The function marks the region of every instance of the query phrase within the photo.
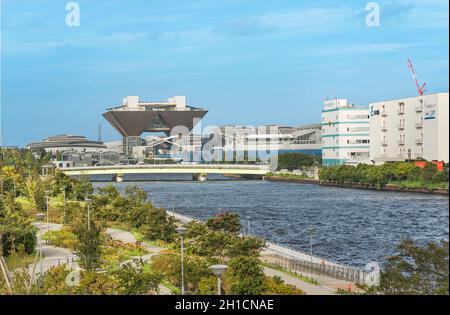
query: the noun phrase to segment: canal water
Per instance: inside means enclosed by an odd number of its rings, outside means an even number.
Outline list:
[[[385,257],[396,252],[396,244],[402,239],[411,238],[423,244],[429,241],[449,240],[449,199],[445,196],[409,193],[385,192],[328,187],[304,184],[243,180],[231,180],[212,178],[206,182],[192,182],[190,177],[179,177],[178,181],[168,180],[176,177],[166,177],[151,180],[137,177],[126,179],[135,181],[113,184],[123,191],[127,185],[137,185],[144,188],[156,205],[199,220],[204,220],[222,211],[230,211],[240,214],[243,232],[262,237],[274,243],[309,253],[311,235],[313,254],[337,262],[361,268],[371,261],[382,263]],[[94,187],[100,187],[109,183],[94,182]]]

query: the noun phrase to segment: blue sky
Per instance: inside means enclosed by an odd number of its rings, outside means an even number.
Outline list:
[[[413,96],[417,93],[406,64],[407,57],[412,58],[421,79],[426,80],[430,92],[448,92],[448,38],[448,0],[414,0],[378,1],[381,9],[381,26],[368,28],[365,23],[367,1],[231,0],[80,0],[80,27],[67,27],[65,6],[68,0],[2,0],[1,26],[2,30],[2,93],[4,144],[22,146],[50,135],[66,133],[82,134],[96,139],[98,123],[102,123],[104,140],[120,139],[119,135],[101,116],[104,109],[120,104],[123,96],[136,94],[147,100],[163,100],[174,95],[187,95],[189,104],[209,109],[202,126],[228,124],[258,125],[272,123],[294,126],[320,122],[320,112],[323,100],[335,94],[361,106],[379,100]]]

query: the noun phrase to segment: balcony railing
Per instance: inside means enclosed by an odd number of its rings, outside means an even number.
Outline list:
[[[385,110],[381,110],[380,113],[380,115],[386,117],[387,115],[387,111]]]
[[[403,140],[398,140],[397,143],[402,146],[406,144],[405,143]]]
[[[398,112],[399,115],[403,115],[405,113],[404,109],[399,109]]]
[[[416,123],[415,126],[417,129],[422,129],[423,127],[423,123]]]
[[[400,125],[397,125],[398,130],[404,130],[405,128],[406,127],[402,124],[398,124]]]
[[[386,140],[382,140],[381,143],[382,146],[387,146],[388,145]]]
[[[387,127],[386,126],[382,126],[380,127],[381,131],[387,131]]]
[[[423,111],[423,107],[421,106],[417,106],[419,107],[415,107],[415,111],[418,113],[422,112]]]
[[[422,145],[423,143],[423,139],[416,139],[415,142],[417,145]]]

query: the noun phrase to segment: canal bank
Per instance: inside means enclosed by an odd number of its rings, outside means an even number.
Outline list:
[[[264,249],[260,254],[260,259],[265,265],[265,272],[274,275],[282,276],[290,274],[297,275],[298,281],[303,282],[305,281],[313,283],[311,286],[317,285],[322,287],[330,292],[333,292],[338,290],[351,291],[357,290],[357,284],[369,284],[373,279],[373,275],[366,271],[333,262],[320,257],[285,247],[266,241],[266,245]],[[173,217],[180,222],[185,224],[196,220],[187,216],[171,211],[167,211],[168,215]],[[324,291],[317,291],[324,295]],[[290,280],[296,280],[291,278]]]
[[[355,189],[359,189],[392,192],[404,192],[411,193],[432,194],[445,196],[449,196],[449,190],[445,189],[439,189],[431,190],[415,188],[409,188],[391,184],[387,184],[380,188],[371,187],[360,184],[353,184],[347,183],[341,184],[311,179],[291,178],[287,177],[273,176],[264,176],[263,180],[269,181],[290,183],[307,184],[326,186],[333,187],[338,187]]]
[[[313,254],[346,266],[352,266],[362,269],[368,262],[375,261],[382,263],[386,256],[393,255],[397,252],[396,246],[401,239],[410,238],[424,244],[429,241],[448,240],[448,197],[428,194],[401,193],[342,188],[314,185],[267,181],[223,180],[203,182],[175,181],[171,179],[164,181],[113,183],[123,194],[128,185],[141,186],[157,206],[198,220],[204,221],[220,212],[227,211],[239,214],[245,234],[251,234],[287,248],[309,253],[312,247]],[[107,183],[93,183],[94,188],[104,187]]]

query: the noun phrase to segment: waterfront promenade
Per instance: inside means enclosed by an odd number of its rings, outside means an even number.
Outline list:
[[[358,290],[354,281],[350,281],[329,276],[320,268],[325,266],[339,270],[350,270],[354,273],[358,273],[358,277],[364,281],[364,275],[362,271],[351,267],[346,266],[324,259],[320,257],[284,247],[270,242],[266,242],[266,247],[261,253],[261,260],[267,264],[264,268],[265,274],[269,276],[279,276],[285,282],[296,286],[303,290],[308,294],[328,295],[333,294],[339,289],[344,290]],[[166,212],[177,220],[183,223],[188,223],[195,220],[187,216],[170,211]],[[301,273],[293,267],[292,261],[297,262],[306,262],[309,268],[303,268]],[[318,284],[312,284],[292,275],[299,274],[302,277],[311,279]],[[280,267],[287,272],[284,272],[275,267]]]

